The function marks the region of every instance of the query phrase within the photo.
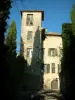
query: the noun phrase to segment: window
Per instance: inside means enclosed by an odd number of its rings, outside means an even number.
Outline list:
[[[44,64],[44,72],[46,73],[50,73],[50,64]]]
[[[56,56],[57,56],[57,49],[55,48],[49,48],[48,51],[48,55],[53,57]]]
[[[29,25],[33,25],[33,14],[27,14],[27,19],[26,24]]]
[[[52,72],[53,73],[55,73],[55,63],[53,63],[51,64]]]
[[[58,73],[62,72],[61,71],[61,66],[62,65],[58,64]]]
[[[32,40],[32,31],[28,31],[27,36],[27,40]]]
[[[27,56],[28,58],[32,58],[32,48],[27,48]]]

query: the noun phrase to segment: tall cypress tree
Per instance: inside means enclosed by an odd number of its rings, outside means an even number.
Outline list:
[[[72,23],[72,28],[74,36],[75,34],[75,3],[72,7],[71,14],[70,15]]]
[[[6,45],[8,49],[7,52],[7,56],[10,57],[16,57],[16,33],[17,35],[16,24],[14,20],[13,20],[9,28],[8,33],[6,37]]]
[[[75,3],[72,8],[70,18],[71,16],[71,22],[73,23],[64,23],[62,26],[62,35],[63,49],[63,54],[61,66],[62,67],[62,71],[61,78],[62,76],[61,80],[65,80],[61,82],[62,86],[61,84],[64,94],[66,100],[67,100],[71,98],[72,100],[73,96],[75,98],[73,94],[74,94],[74,89],[75,77],[74,79],[75,74],[74,70],[75,66]]]
[[[62,37],[63,51],[63,56],[61,62],[61,85],[60,83],[62,91],[66,100],[70,99],[68,98],[71,97],[71,93],[73,92],[72,89],[73,89],[71,85],[72,85],[73,81],[72,83],[72,73],[73,69],[72,71],[73,67],[73,57],[72,59],[73,54],[72,51],[73,53],[72,44],[73,44],[72,41],[72,33],[73,35],[72,30],[72,24],[70,23],[64,23],[62,26]]]

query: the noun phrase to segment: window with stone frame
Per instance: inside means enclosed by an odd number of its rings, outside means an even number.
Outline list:
[[[26,25],[33,25],[33,14],[27,14]]]
[[[51,72],[54,73],[55,73],[55,63],[51,63]]]
[[[57,49],[55,48],[49,48],[48,51],[48,56],[54,57],[57,56]]]
[[[28,31],[27,36],[27,40],[32,40],[32,34],[33,32],[32,31]]]
[[[27,58],[32,58],[32,54],[33,50],[32,48],[27,48]]]
[[[44,64],[44,73],[50,73],[50,64]]]

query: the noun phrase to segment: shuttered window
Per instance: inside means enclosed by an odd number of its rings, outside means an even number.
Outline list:
[[[53,73],[55,73],[55,63],[51,63],[52,74]]]
[[[49,48],[48,51],[48,56],[55,57],[53,56],[57,56],[57,49],[55,48]]]
[[[50,64],[44,64],[44,73],[50,73]]]

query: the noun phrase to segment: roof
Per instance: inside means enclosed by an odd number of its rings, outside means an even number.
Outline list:
[[[42,14],[42,20],[44,20],[44,11],[42,10],[21,10],[20,13],[21,11],[21,15],[22,17],[22,13],[25,12],[41,12]]]
[[[61,34],[59,34],[56,32],[49,32],[45,35],[48,36],[61,36]]]

